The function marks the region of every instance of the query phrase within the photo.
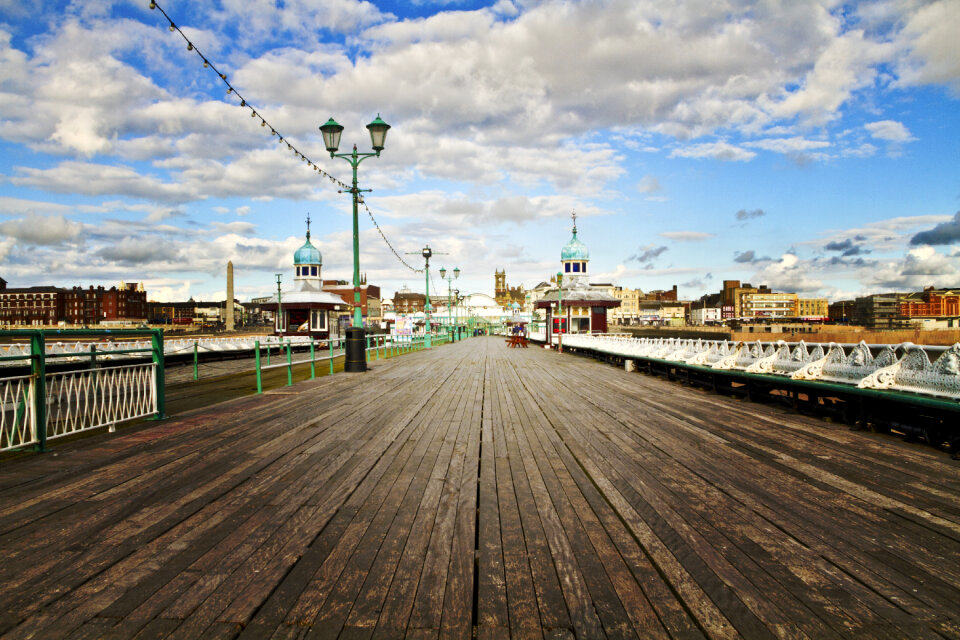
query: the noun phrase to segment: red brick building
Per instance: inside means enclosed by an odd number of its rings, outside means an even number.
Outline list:
[[[4,288],[0,289],[0,325],[10,326],[15,325],[37,326],[48,325],[55,325],[63,316],[63,295],[66,290],[50,286],[39,286],[24,288]]]
[[[147,308],[146,293],[141,284],[135,283],[127,284],[121,283],[119,287],[112,287],[108,290],[101,286],[95,288],[91,285],[86,289],[75,287],[64,292],[64,319],[70,324],[93,325],[105,321],[130,320],[145,320],[147,316]]]
[[[361,280],[360,291],[361,314],[365,318],[380,318],[381,314],[380,302],[381,291],[379,286],[366,284],[365,278]],[[354,288],[352,284],[341,280],[322,280],[322,290],[338,295],[349,307],[351,314],[354,303]]]
[[[906,318],[933,318],[956,317],[960,316],[960,289],[936,289],[932,287],[927,287],[921,292],[915,292],[899,297],[899,314]]]

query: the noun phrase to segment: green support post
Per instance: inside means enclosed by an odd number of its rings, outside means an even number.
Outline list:
[[[166,418],[165,411],[165,376],[164,341],[162,329],[154,329],[152,332],[151,342],[152,350],[152,360],[155,365],[155,375],[157,390],[157,414],[154,419],[157,420],[162,420]]]
[[[257,394],[262,394],[262,383],[261,360],[261,349],[259,339],[255,343],[255,366],[256,374]]]
[[[329,335],[328,331],[328,338],[329,360],[329,374],[332,375],[334,374],[334,343],[333,339]]]
[[[289,338],[286,344],[287,364],[287,374],[288,379],[287,386],[292,386],[292,357],[291,346]]]
[[[42,331],[32,332],[30,337],[31,351],[31,372],[34,378],[34,409],[37,444],[34,449],[41,452],[46,451],[46,442],[47,436],[46,421],[47,417],[46,412],[45,348],[45,339]]]
[[[193,373],[193,380],[197,382],[199,378],[198,367],[198,344],[196,339],[194,344]]]
[[[315,358],[315,349],[314,340],[311,336],[310,347],[310,353],[311,379],[315,379],[316,375]]]

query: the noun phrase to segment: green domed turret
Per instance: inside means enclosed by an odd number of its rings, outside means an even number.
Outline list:
[[[322,264],[322,257],[319,251],[310,241],[309,236],[309,232],[307,232],[307,238],[305,244],[295,252],[294,261],[294,265],[317,265]]]
[[[562,248],[561,255],[561,260],[589,260],[589,252],[587,248],[577,237],[576,227],[574,227],[571,240]]]

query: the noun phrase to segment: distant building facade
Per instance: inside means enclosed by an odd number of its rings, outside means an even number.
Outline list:
[[[940,319],[960,317],[960,289],[936,289],[932,287],[927,287],[923,291],[906,294],[901,296],[898,302],[898,310],[900,315],[907,319],[924,319],[931,318]]]
[[[95,325],[104,322],[131,321],[146,321],[148,314],[145,291],[141,283],[126,284],[121,282],[119,286],[108,289],[102,286],[86,288],[76,287],[69,289],[50,286],[43,286],[24,288],[0,288],[0,324],[8,326],[16,325],[31,326],[51,326],[62,322],[78,325]]]
[[[38,286],[25,288],[0,288],[0,325],[9,326],[33,326],[54,325],[63,318],[63,297],[64,289],[50,286]]]
[[[906,327],[907,323],[900,315],[899,301],[902,294],[894,292],[869,295],[861,297],[855,299],[852,317],[853,324],[860,325],[872,329],[897,329]]]
[[[495,278],[494,297],[496,301],[502,308],[507,309],[514,302],[523,305],[525,301],[525,292],[521,286],[511,287],[507,284],[505,270],[495,270]]]
[[[361,315],[364,319],[377,324],[382,320],[381,293],[380,287],[367,284],[365,275],[361,277],[360,292]],[[322,289],[339,296],[346,305],[345,310],[348,315],[352,314],[354,305],[354,288],[352,284],[342,280],[323,280]]]
[[[424,311],[425,303],[425,294],[413,292],[405,286],[403,288],[395,292],[393,299],[394,312],[397,314],[405,314],[420,313]]]

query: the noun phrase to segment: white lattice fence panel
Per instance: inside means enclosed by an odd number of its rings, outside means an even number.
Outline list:
[[[47,438],[51,439],[90,429],[157,414],[157,408],[154,363],[51,374],[47,375]]]
[[[0,451],[14,449],[38,442],[35,425],[32,376],[23,376],[4,379],[0,380],[0,404],[2,404],[2,415],[0,415]]]

